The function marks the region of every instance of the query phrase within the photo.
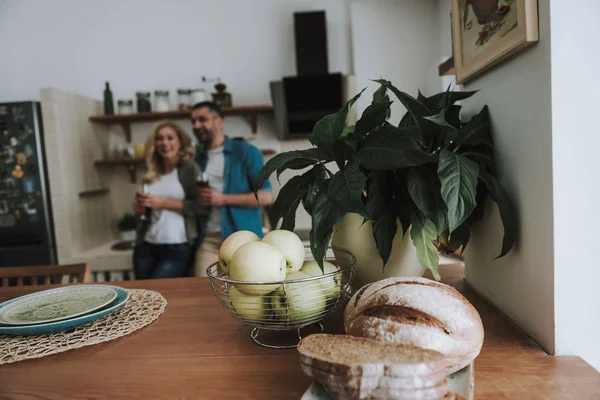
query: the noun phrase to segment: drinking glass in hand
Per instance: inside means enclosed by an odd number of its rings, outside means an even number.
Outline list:
[[[141,220],[145,221],[149,220],[152,212],[151,208],[147,207],[145,207],[145,209],[141,216]],[[149,193],[147,184],[142,184],[141,187],[141,191],[138,192],[136,197],[138,197],[143,194]]]
[[[207,174],[205,173],[207,172],[203,172],[203,173],[198,175],[196,179],[196,181],[198,189],[207,188],[209,187],[209,183]]]

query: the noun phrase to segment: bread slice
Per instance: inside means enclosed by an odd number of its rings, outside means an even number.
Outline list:
[[[306,365],[301,363],[301,367],[305,374],[313,378],[317,381],[323,384],[332,384],[341,386],[344,385],[356,388],[370,390],[378,387],[382,387],[404,389],[418,389],[436,386],[443,382],[446,377],[443,371],[435,374],[424,376],[397,377],[377,376],[355,376],[335,375],[323,370]]]
[[[322,384],[328,393],[335,393],[336,397],[348,400],[376,399],[413,400],[442,400],[448,391],[448,384],[446,379],[445,381],[436,386],[427,388],[417,389],[405,389],[378,387],[369,390],[367,389],[359,390],[355,388],[342,385],[330,384]]]
[[[445,364],[443,355],[437,351],[424,349],[408,345],[386,342],[374,339],[337,334],[312,334],[302,339],[297,346],[301,363],[309,367],[320,369],[334,375],[340,375],[350,377],[373,376],[404,377],[432,375],[444,370]]]

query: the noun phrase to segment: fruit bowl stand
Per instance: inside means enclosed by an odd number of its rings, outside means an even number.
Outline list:
[[[249,282],[232,280],[228,274],[222,272],[218,263],[211,264],[207,270],[213,292],[219,302],[228,313],[240,321],[253,328],[250,334],[251,339],[257,344],[269,348],[294,348],[302,337],[301,329],[316,326],[322,333],[324,329],[321,322],[346,303],[351,296],[351,285],[354,279],[356,258],[352,253],[345,249],[330,247],[324,259],[337,267],[336,271],[306,278],[286,280],[277,282]],[[296,331],[297,337],[293,344],[270,343],[258,337],[261,331]],[[244,295],[244,286],[252,286],[253,291],[260,291],[261,286],[265,288],[265,294],[258,296]],[[305,246],[305,261],[314,260],[310,248]],[[270,289],[275,285],[277,289]]]

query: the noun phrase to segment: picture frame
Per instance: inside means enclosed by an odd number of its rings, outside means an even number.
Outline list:
[[[537,0],[452,0],[452,34],[456,80],[459,85],[479,75],[531,45],[539,41]]]

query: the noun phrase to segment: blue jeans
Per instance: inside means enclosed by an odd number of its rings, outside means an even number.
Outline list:
[[[152,244],[147,242],[143,242],[134,247],[133,255],[134,271],[137,279],[149,279],[172,278],[183,277],[193,252],[193,246],[186,243],[180,244]]]

